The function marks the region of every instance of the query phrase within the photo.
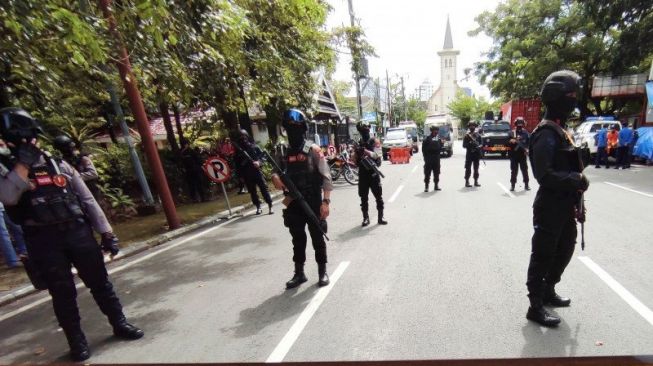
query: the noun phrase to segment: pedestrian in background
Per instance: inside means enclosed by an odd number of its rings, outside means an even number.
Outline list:
[[[21,256],[27,253],[26,245],[24,239],[22,229],[19,225],[16,225],[6,213],[4,206],[0,201],[0,249],[5,260],[6,265],[10,268],[15,268],[23,266],[20,260]]]
[[[618,146],[617,163],[615,169],[621,168],[624,169],[628,168],[630,164],[630,145],[632,140],[634,136],[633,131],[629,126],[627,121],[624,121],[622,125],[623,127],[619,133],[618,140]]]
[[[616,159],[617,158],[618,138],[618,127],[615,125],[610,127],[610,130],[607,135],[607,140],[608,140],[607,144],[606,155],[607,155],[606,160],[608,160],[611,156],[615,158]]]
[[[185,178],[188,188],[188,192],[190,199],[196,202],[202,202],[206,201],[206,197],[203,182],[205,176],[202,168],[203,162],[200,152],[195,149],[193,149],[187,141],[183,141],[181,145],[181,149],[182,163],[184,168]]]
[[[257,193],[257,186],[268,206],[268,213],[273,215],[272,201],[265,178],[261,170],[262,162],[264,155],[262,151],[250,137],[247,131],[243,129],[239,131],[235,131],[233,138],[236,151],[234,158],[234,163],[237,174],[243,178],[252,202],[256,208],[256,215],[260,215],[262,212],[260,200]]]
[[[594,137],[597,148],[596,159],[595,164],[595,168],[600,168],[601,163],[605,160],[605,167],[608,168],[609,166],[609,162],[607,154],[608,139],[607,135],[607,131],[606,127],[602,127],[595,135]]]
[[[67,162],[79,172],[81,177],[93,195],[96,200],[99,200],[101,193],[99,187],[99,176],[95,167],[89,155],[87,154],[82,154],[79,148],[71,138],[65,135],[58,135],[53,140],[53,147],[61,153],[63,159]]]

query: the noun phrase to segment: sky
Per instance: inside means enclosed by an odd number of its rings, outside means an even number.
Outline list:
[[[480,85],[473,75],[466,81],[462,81],[464,68],[473,68],[474,63],[483,59],[482,53],[490,49],[491,39],[483,34],[474,37],[468,36],[467,32],[476,28],[475,16],[486,10],[493,10],[500,1],[494,0],[352,0],[355,14],[366,34],[367,39],[375,48],[377,56],[369,59],[370,76],[385,78],[387,69],[391,78],[397,79],[403,75],[407,96],[427,77],[438,87],[440,80],[440,61],[437,52],[443,48],[447,15],[450,19],[454,49],[459,50],[457,73],[460,87],[471,87],[474,94],[489,97],[489,89]],[[333,8],[326,23],[329,29],[343,25],[349,25],[348,0],[326,0]],[[334,80],[352,80],[349,55],[339,53]]]

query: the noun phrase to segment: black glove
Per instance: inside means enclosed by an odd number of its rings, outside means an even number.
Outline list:
[[[102,234],[101,247],[104,252],[110,253],[112,257],[118,254],[119,250],[119,245],[118,247],[119,239],[111,232]]]
[[[38,162],[43,153],[37,146],[31,143],[21,143],[18,148],[16,155],[18,163],[21,163],[29,167],[31,167],[34,163]]]
[[[585,191],[587,190],[590,184],[589,180],[587,178],[584,174],[580,174],[580,184],[579,189],[584,192]]]

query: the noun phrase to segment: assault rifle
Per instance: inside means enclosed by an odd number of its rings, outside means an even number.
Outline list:
[[[372,176],[379,176],[385,179],[385,176],[378,168],[375,162],[368,156],[364,153],[365,148],[357,143],[356,148],[356,152],[360,160],[362,166],[367,170],[373,172]]]
[[[268,161],[288,191],[289,196],[298,204],[309,219],[320,231],[327,241],[329,241],[325,228],[325,221],[319,219],[309,205],[306,200],[287,174],[277,163],[268,152],[264,150],[263,152]]]
[[[481,161],[483,162],[484,166],[486,166],[487,165],[485,161],[483,152],[480,144],[477,139],[473,138],[468,132],[467,134],[470,138],[470,140],[473,146],[471,147],[474,149],[479,151]]]
[[[584,192],[580,192],[578,200],[576,207],[576,220],[580,223],[581,227],[581,250],[584,250],[585,246],[584,235],[584,224],[586,220],[586,210],[584,196]],[[576,148],[578,154],[578,158],[579,170],[581,174],[585,167],[583,159],[583,150],[588,148],[584,146],[580,148]]]

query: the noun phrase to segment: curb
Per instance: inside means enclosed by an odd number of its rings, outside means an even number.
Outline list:
[[[191,224],[176,229],[146,240],[134,243],[126,248],[122,249],[116,257],[104,263],[107,264],[122,260],[130,257],[185,235],[193,231],[212,225],[225,219],[229,214],[229,210],[224,210],[216,214],[204,218]],[[8,294],[0,297],[0,307],[41,291],[36,289],[31,284],[23,287],[13,290]],[[250,204],[236,206],[231,208],[232,214],[240,213],[255,206]],[[281,195],[281,192],[270,193],[273,200]],[[228,218],[227,221],[231,220],[233,218]]]

